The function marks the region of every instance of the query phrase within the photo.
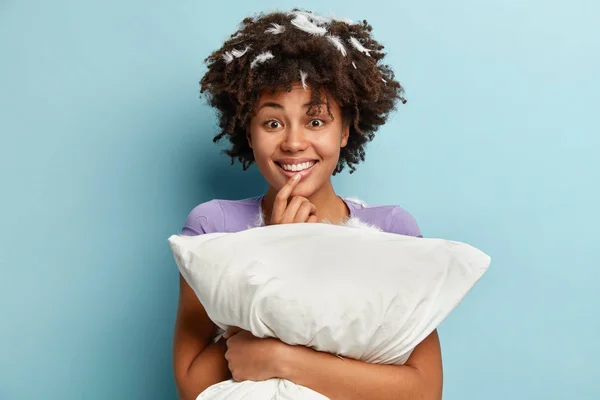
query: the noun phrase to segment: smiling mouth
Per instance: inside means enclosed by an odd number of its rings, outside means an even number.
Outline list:
[[[315,161],[307,161],[309,162],[305,162],[297,164],[284,164],[277,162],[276,163],[280,168],[289,173],[306,171],[312,168],[317,162]]]

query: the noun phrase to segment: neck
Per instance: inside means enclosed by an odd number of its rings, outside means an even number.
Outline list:
[[[307,198],[317,208],[317,216],[320,222],[327,221],[334,224],[341,224],[349,215],[349,210],[346,204],[335,192],[331,181],[330,181]],[[262,200],[262,208],[265,220],[267,224],[271,217],[274,202],[278,191],[270,187]]]

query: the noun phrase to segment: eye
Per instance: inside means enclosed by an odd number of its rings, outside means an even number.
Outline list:
[[[278,121],[274,120],[269,120],[264,123],[264,126],[268,129],[277,129],[281,127],[281,125]]]
[[[310,121],[309,125],[314,128],[318,128],[324,126],[325,124],[326,123],[322,120],[318,119],[314,119]]]

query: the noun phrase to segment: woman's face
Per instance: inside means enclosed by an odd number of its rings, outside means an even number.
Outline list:
[[[309,197],[329,183],[331,176],[337,165],[341,148],[347,145],[350,125],[344,124],[339,104],[334,99],[329,98],[333,120],[328,113],[325,101],[325,92],[322,96],[323,102],[320,115],[307,116],[311,99],[311,88],[304,89],[301,83],[293,84],[291,92],[283,91],[273,93],[266,91],[261,94],[247,133],[249,144],[253,151],[256,164],[271,188],[277,192],[294,175],[298,173],[303,177],[292,195]]]

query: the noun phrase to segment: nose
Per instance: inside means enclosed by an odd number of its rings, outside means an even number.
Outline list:
[[[285,136],[281,144],[281,149],[286,152],[296,153],[307,149],[308,145],[308,142],[303,130],[303,126],[292,126],[285,132]]]

